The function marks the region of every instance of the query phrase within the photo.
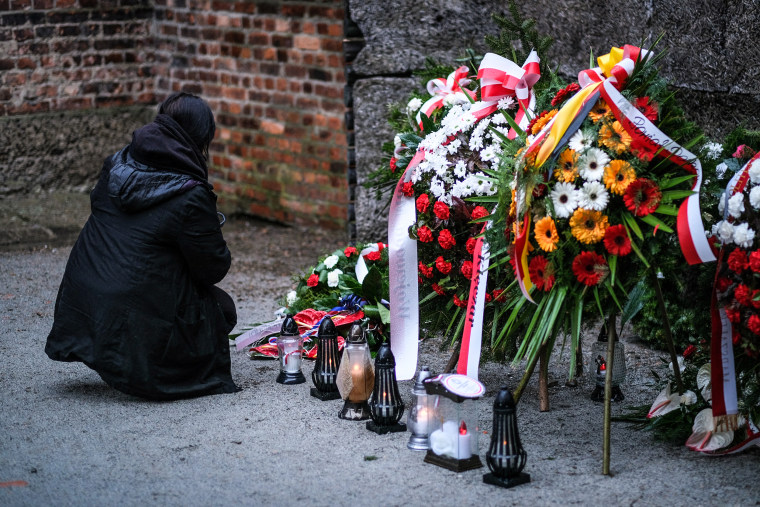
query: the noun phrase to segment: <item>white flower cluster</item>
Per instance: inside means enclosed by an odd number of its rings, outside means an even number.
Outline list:
[[[505,118],[499,113],[478,121],[469,111],[470,104],[459,104],[452,107],[443,119],[439,130],[429,134],[418,146],[426,152],[425,159],[417,166],[412,174],[412,182],[416,183],[429,178],[429,190],[437,199],[451,206],[454,198],[464,198],[477,195],[495,195],[496,189],[482,171],[469,169],[466,160],[457,156],[464,150],[468,150],[479,155],[480,160],[488,164],[489,168],[497,170],[502,152],[501,141],[498,136],[491,131],[489,126],[506,136],[509,129]],[[462,132],[468,139],[464,141],[458,138],[449,141],[450,137],[457,135]]]
[[[580,177],[585,180],[579,189],[572,183],[556,183],[550,195],[557,218],[567,218],[571,216],[576,208],[580,207],[589,210],[603,211],[609,203],[609,194],[604,184],[601,182],[606,165],[611,161],[609,157],[602,149],[591,147],[594,139],[579,130],[571,138],[569,142],[569,148],[575,151],[579,156],[578,165]]]
[[[741,221],[745,212],[745,194],[748,194],[748,200],[751,207],[755,210],[760,210],[760,163],[754,163],[748,171],[749,181],[743,192],[738,192],[732,195],[725,192],[720,197],[718,208],[724,219],[713,225],[711,232],[724,244],[734,243],[741,248],[753,248],[756,231],[751,228],[748,223]]]

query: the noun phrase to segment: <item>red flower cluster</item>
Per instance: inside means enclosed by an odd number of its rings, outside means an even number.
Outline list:
[[[564,88],[559,90],[554,97],[551,102],[552,107],[562,103],[573,94],[580,90],[580,86],[574,82]]]
[[[684,359],[687,360],[689,359],[696,354],[697,350],[697,349],[694,345],[690,345],[684,350],[683,355]]]
[[[421,194],[416,201],[416,208],[418,212],[422,213],[426,212],[430,202],[429,198],[427,194]]]
[[[376,261],[380,260],[381,256],[381,255],[380,251],[372,251],[365,255],[364,258],[370,261]]]
[[[437,294],[441,295],[445,295],[445,290],[437,284],[432,282],[431,287]]]
[[[450,209],[444,202],[438,201],[434,204],[433,210],[434,214],[441,220],[448,220],[450,216]]]
[[[464,261],[460,269],[461,272],[464,277],[468,279],[471,279],[473,274],[473,266],[472,261],[466,260],[468,261]]]
[[[346,248],[345,247],[344,253],[347,258],[352,257],[350,256],[356,253],[357,253],[357,249],[354,247],[350,246]]]
[[[401,190],[403,195],[407,197],[410,197],[414,195],[414,190],[413,185],[411,181],[402,184]]]
[[[435,261],[435,265],[439,272],[445,275],[451,272],[452,267],[452,263],[448,262],[440,255]]]
[[[443,229],[439,234],[438,238],[438,242],[442,248],[446,250],[450,249],[456,245],[456,240],[448,229]]]
[[[307,280],[307,286],[312,288],[317,286],[319,282],[319,276],[316,274],[312,274]]]
[[[728,255],[727,262],[729,269],[735,273],[740,275],[743,271],[749,267],[749,261],[745,251],[740,248],[736,248]]]
[[[424,243],[429,243],[433,241],[433,234],[429,227],[423,226],[418,228],[417,232],[418,240]]]
[[[421,262],[419,262],[418,267],[420,273],[427,278],[431,278],[433,275],[433,268],[432,266],[428,266]]]
[[[467,299],[463,300],[459,298],[457,294],[453,294],[453,301],[455,305],[459,307],[463,307],[463,308],[467,306]]]
[[[397,159],[396,157],[392,157],[390,160],[390,169],[393,174],[397,168]]]
[[[474,252],[477,241],[475,238],[471,237],[466,241],[465,247],[468,252],[471,256]]]
[[[472,220],[476,220],[480,219],[489,215],[489,213],[485,207],[481,206],[477,206],[472,210],[471,214],[471,218]]]

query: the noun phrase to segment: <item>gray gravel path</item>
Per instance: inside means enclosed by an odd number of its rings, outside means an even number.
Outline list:
[[[529,386],[518,409],[521,438],[529,456],[526,468],[533,482],[508,490],[482,484],[483,469],[457,474],[423,462],[423,453],[406,450],[407,434],[375,435],[362,424],[337,419],[341,401],[321,402],[309,396],[310,383],[294,386],[276,385],[277,366],[274,361],[251,361],[243,352],[233,352],[233,374],[243,392],[168,403],[147,402],[112,390],[84,365],[53,362],[42,351],[52,320],[53,303],[69,250],[65,247],[39,247],[0,252],[0,505],[439,505],[534,505],[601,504],[606,498],[612,505],[760,505],[760,449],[729,458],[710,458],[654,441],[651,436],[615,423],[612,434],[612,477],[601,476],[602,406],[589,400],[591,380],[584,378],[578,388],[564,387],[564,361],[553,359],[552,376],[559,381],[551,390],[552,411],[539,413],[535,383]],[[289,274],[312,263],[318,255],[342,244],[345,238],[299,228],[284,228],[257,222],[232,221],[224,230],[235,258],[231,273],[221,286],[232,293],[239,305],[240,325],[269,319],[277,306],[274,299],[290,288]],[[648,383],[647,371],[658,364],[661,353],[632,342],[626,344],[630,375],[624,404],[649,404],[656,393]],[[480,376],[488,391],[480,406],[481,430],[490,431],[492,399],[501,384],[515,385],[522,369],[487,363]],[[440,372],[448,357],[434,340],[422,344],[422,362]],[[480,456],[484,458],[489,436],[481,435]],[[400,387],[407,401],[412,383],[403,381]],[[313,366],[303,368],[308,377]]]

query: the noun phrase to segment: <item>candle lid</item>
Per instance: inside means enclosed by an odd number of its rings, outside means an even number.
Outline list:
[[[375,360],[375,366],[385,366],[394,367],[396,366],[396,362],[389,343],[385,340],[380,346],[377,352]]]
[[[432,378],[425,379],[424,383],[427,394],[441,395],[459,403],[463,402],[466,399],[475,399],[481,397],[485,392],[485,386],[480,382],[465,375],[457,374],[443,374]]]
[[[337,333],[335,325],[330,316],[325,316],[322,320],[319,326],[318,333],[318,337],[331,338],[335,338],[337,335]]]
[[[363,328],[359,323],[353,323],[348,334],[347,342],[357,344],[366,343],[366,340]]]
[[[298,326],[293,317],[289,315],[286,316],[281,328],[280,336],[297,336],[300,334],[298,330]]]

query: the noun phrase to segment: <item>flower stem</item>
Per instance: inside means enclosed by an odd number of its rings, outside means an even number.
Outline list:
[[[650,271],[653,282],[653,286],[657,297],[658,304],[663,320],[663,329],[665,340],[669,353],[673,367],[673,371],[676,385],[679,395],[683,395],[684,389],[676,354],[671,331],[671,328],[660,285],[655,267]]]

